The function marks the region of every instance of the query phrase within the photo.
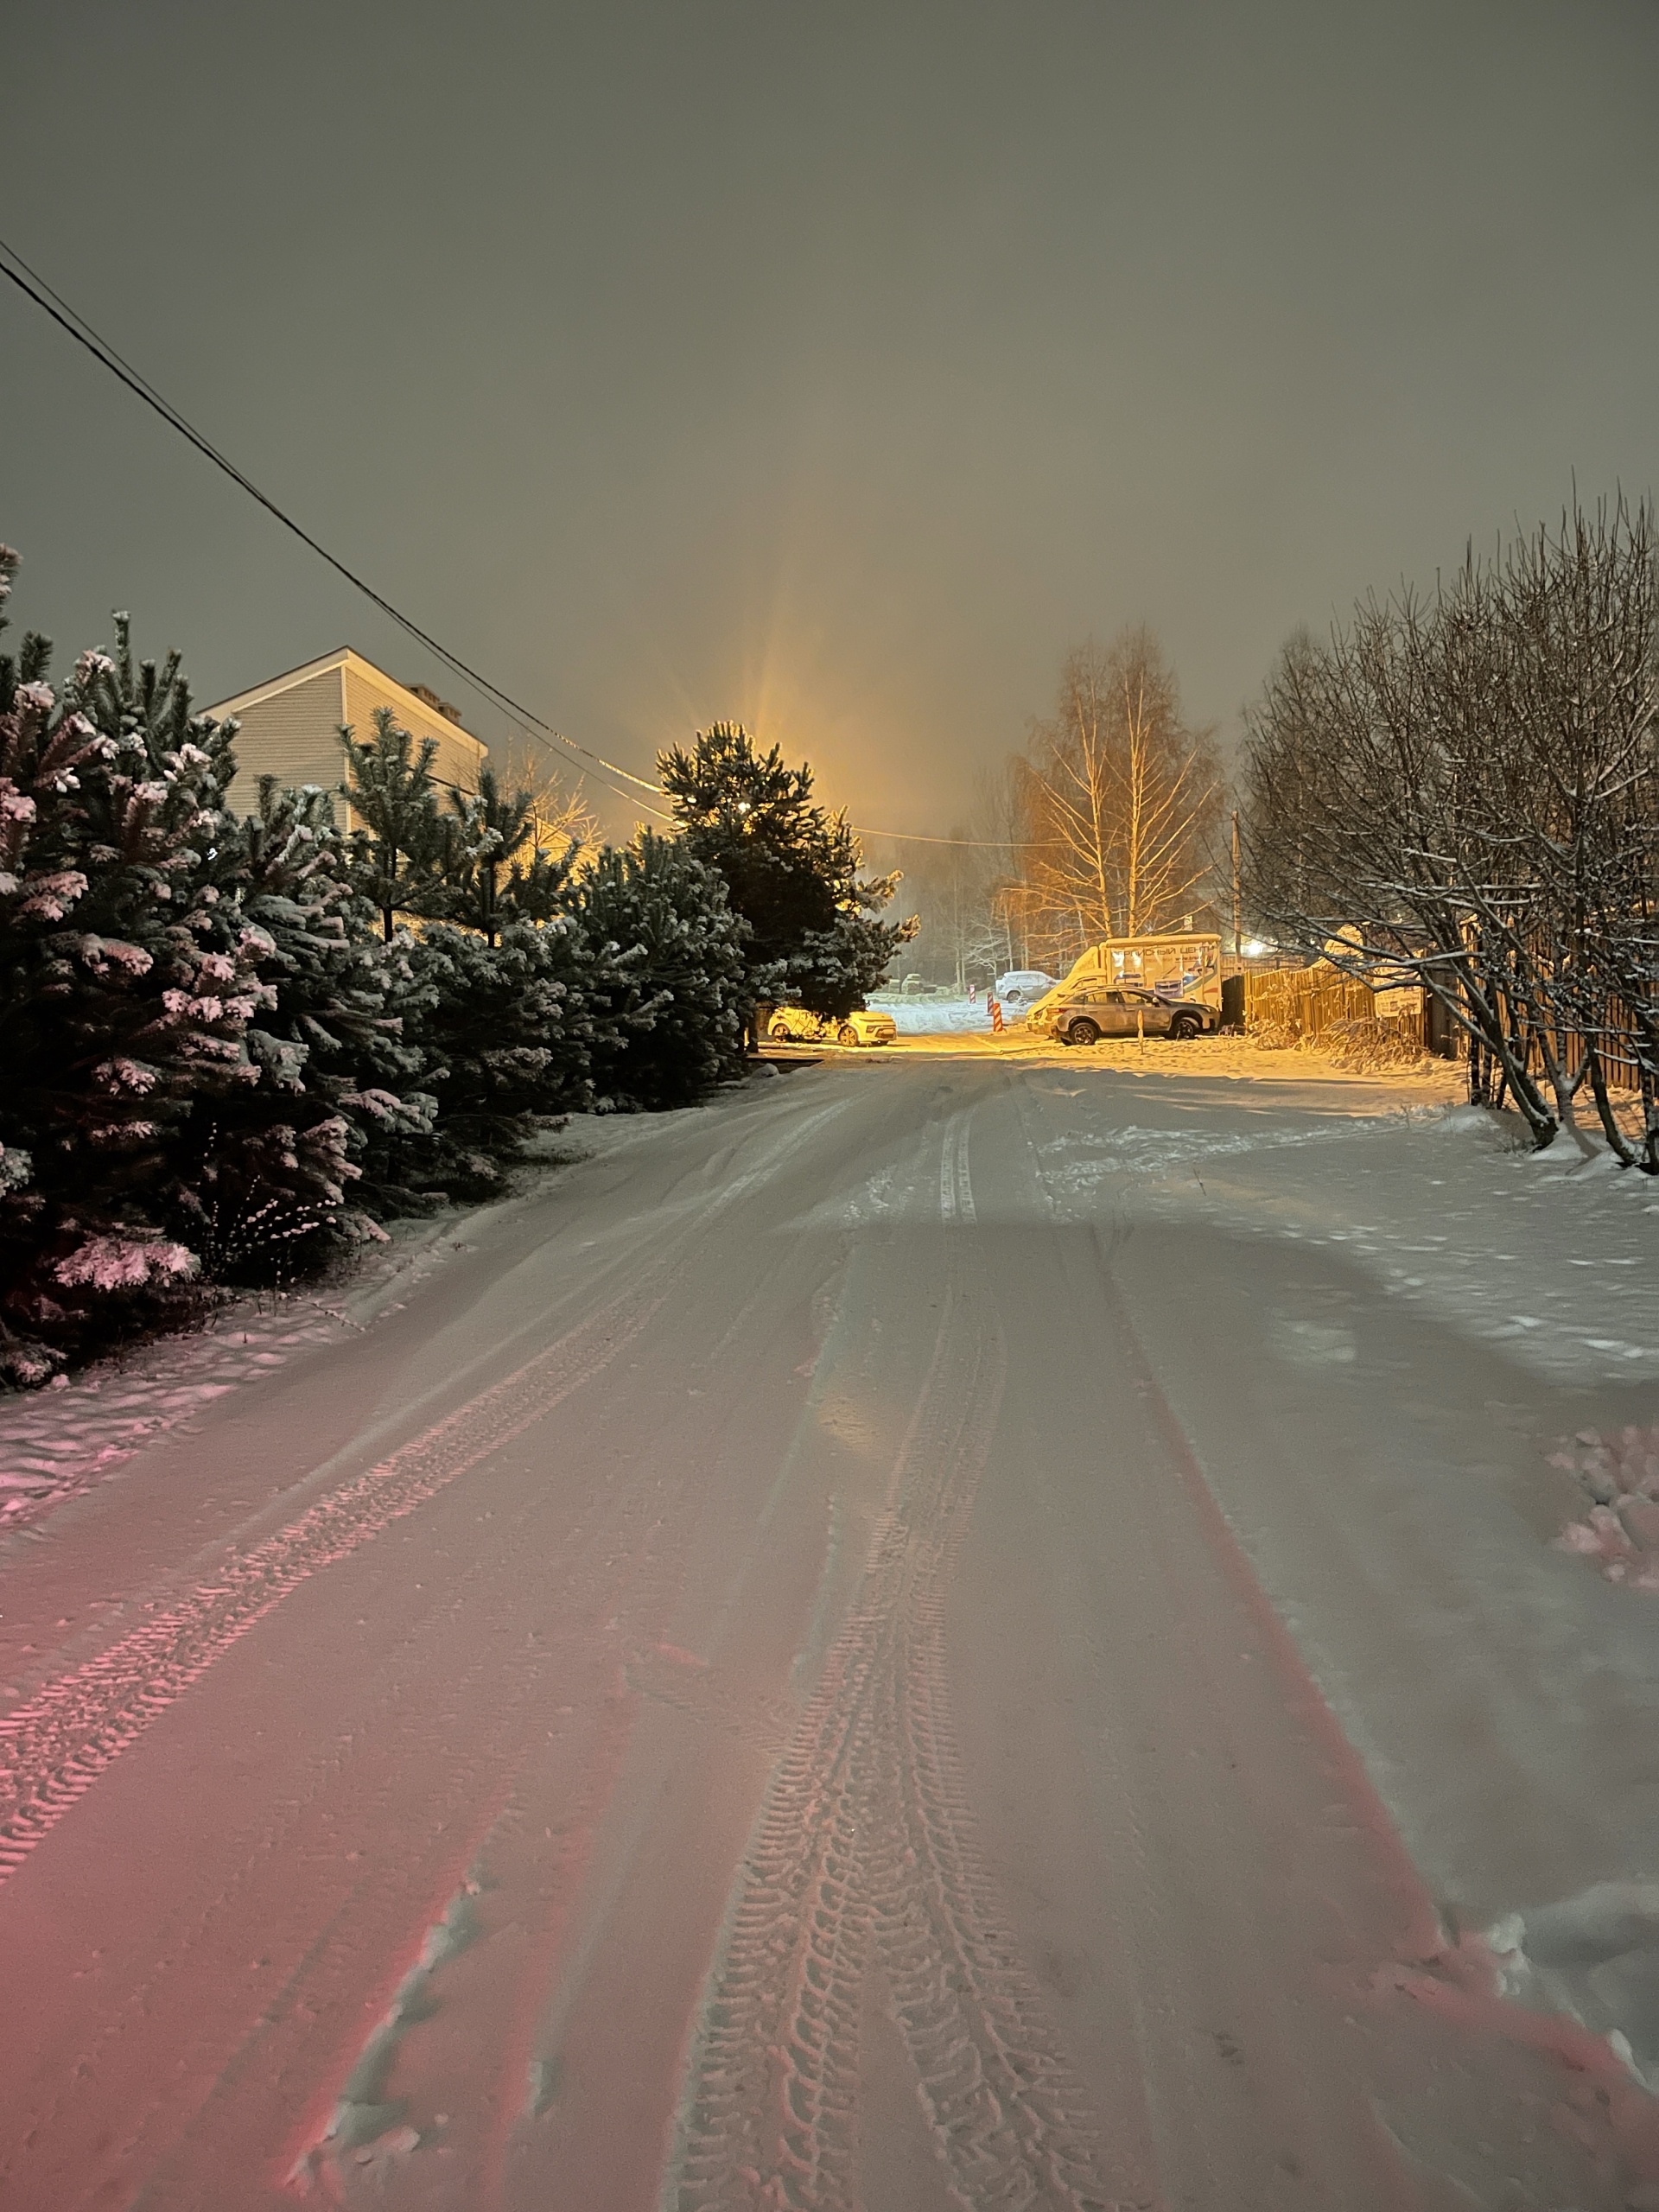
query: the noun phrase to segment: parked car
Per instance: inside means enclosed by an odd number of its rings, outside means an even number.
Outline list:
[[[773,1010],[768,1027],[768,1035],[773,1041],[831,1042],[848,1047],[882,1046],[893,1042],[898,1033],[892,1015],[876,1009],[859,1008],[841,1019],[820,1016],[798,1007],[781,1006]]]
[[[1054,987],[1056,979],[1042,971],[1013,970],[998,978],[994,987],[994,995],[1001,1005],[1006,1016],[1018,1016],[1027,1013],[1036,1001]]]
[[[1072,1045],[1091,1045],[1103,1037],[1163,1036],[1183,1040],[1218,1027],[1219,1011],[1199,1001],[1165,997],[1135,986],[1107,984],[1091,981],[1052,994],[1033,1016],[1047,1032]]]

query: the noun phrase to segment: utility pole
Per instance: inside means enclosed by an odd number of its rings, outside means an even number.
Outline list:
[[[1242,968],[1241,892],[1238,811],[1234,808],[1231,817],[1232,925],[1235,944],[1235,957]]]

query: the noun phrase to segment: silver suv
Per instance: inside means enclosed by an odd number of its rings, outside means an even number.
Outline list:
[[[1103,1037],[1164,1036],[1184,1040],[1219,1027],[1218,1011],[1196,1000],[1169,1000],[1139,987],[1090,982],[1056,994],[1040,1012],[1047,1031],[1071,1045],[1090,1046]]]

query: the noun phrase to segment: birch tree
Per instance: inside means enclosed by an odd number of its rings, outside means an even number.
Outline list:
[[[1221,777],[1212,735],[1184,721],[1174,675],[1154,633],[1141,627],[1124,632],[1106,651],[1089,645],[1072,652],[1065,665],[1055,716],[1034,728],[1026,756],[1015,766],[1015,790],[1020,823],[1020,880],[1028,887],[1036,931],[1059,953],[1102,938],[1154,933],[1171,927],[1196,903],[1211,864],[1211,846],[1221,808]]]

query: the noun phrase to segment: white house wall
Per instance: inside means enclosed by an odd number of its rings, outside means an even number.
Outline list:
[[[319,785],[333,796],[337,820],[349,831],[357,820],[340,792],[346,766],[338,732],[348,725],[359,743],[372,736],[374,710],[385,707],[417,741],[430,738],[436,745],[432,770],[443,797],[448,789],[474,790],[486,750],[481,741],[433,710],[357,655],[348,652],[287,681],[279,679],[208,710],[216,715],[234,715],[240,727],[234,747],[238,770],[228,790],[231,805],[241,811],[253,810],[259,777],[274,774],[284,786]]]
[[[344,715],[343,671],[336,665],[261,699],[238,711],[239,731],[233,745],[238,770],[228,790],[232,806],[241,812],[255,810],[258,779],[265,774],[276,775],[285,787],[316,785],[334,794],[342,779],[344,759],[337,732]],[[346,820],[344,802],[335,798],[337,819]]]
[[[372,665],[350,659],[343,666],[345,710],[342,719],[352,726],[355,740],[361,743],[372,734],[372,715],[376,708],[390,708],[400,727],[408,729],[417,742],[429,737],[437,743],[432,773],[440,785],[467,791],[474,789],[485,748],[476,739],[404,691],[379,680]]]

